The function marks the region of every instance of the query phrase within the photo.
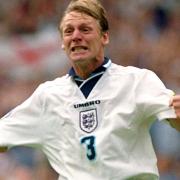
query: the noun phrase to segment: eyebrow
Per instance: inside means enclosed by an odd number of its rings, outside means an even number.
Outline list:
[[[87,22],[85,23],[79,24],[78,27],[85,27],[83,26],[87,27],[91,27],[89,28],[93,27]],[[64,29],[73,27],[73,25],[69,23],[68,23],[64,25],[63,28]]]

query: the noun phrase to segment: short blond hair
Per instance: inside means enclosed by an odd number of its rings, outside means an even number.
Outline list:
[[[61,35],[62,35],[62,24],[63,20],[66,15],[67,14],[74,11],[86,14],[92,17],[98,21],[102,32],[107,32],[109,30],[109,26],[107,18],[107,14],[106,11],[100,2],[101,1],[95,0],[72,0],[69,4],[63,15],[63,16],[61,20],[60,27],[59,27]]]

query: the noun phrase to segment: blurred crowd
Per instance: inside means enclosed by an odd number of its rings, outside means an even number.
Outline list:
[[[58,24],[63,12],[70,0],[14,0],[8,1],[0,0],[0,99],[1,103],[0,108],[0,117],[1,117],[28,97],[40,83],[50,80],[67,72],[69,65],[63,62],[67,60],[60,47],[60,40],[58,30]],[[130,0],[101,0],[107,11],[110,24],[110,43],[106,49],[106,55],[111,58],[113,62],[126,66],[135,66],[152,70],[158,75],[168,88],[173,89],[175,92],[180,93],[180,0],[138,0],[134,1]],[[4,154],[0,154],[0,180],[52,180],[57,178],[57,174],[52,170],[43,154],[37,150],[23,147],[17,147]],[[156,122],[151,130],[152,138],[158,158],[158,165],[160,170],[161,180],[176,180],[180,179],[180,134],[165,124]],[[60,53],[56,56],[51,56],[47,59],[41,59],[41,63],[37,60],[40,56],[37,52],[31,51],[26,52],[26,62],[19,62],[18,59],[8,58],[12,51],[7,51],[6,47],[17,41],[28,39],[28,44],[31,44],[31,49],[36,46],[38,38],[43,44],[48,37],[53,37],[54,39],[49,46],[43,47],[47,53],[58,51]],[[24,52],[26,47],[18,47]],[[52,52],[51,46],[54,48]]]

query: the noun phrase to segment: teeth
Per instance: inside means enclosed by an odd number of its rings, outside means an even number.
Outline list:
[[[86,50],[87,50],[87,47],[77,46],[79,47],[73,47],[72,50],[73,51]]]

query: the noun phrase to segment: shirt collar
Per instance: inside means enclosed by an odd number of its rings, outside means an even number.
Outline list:
[[[94,74],[104,71],[110,66],[111,62],[111,60],[109,58],[105,57],[104,56],[104,61],[102,65],[92,72],[91,75]],[[76,77],[78,77],[78,75],[76,75],[75,70],[74,71],[73,66],[69,71],[69,76]]]

